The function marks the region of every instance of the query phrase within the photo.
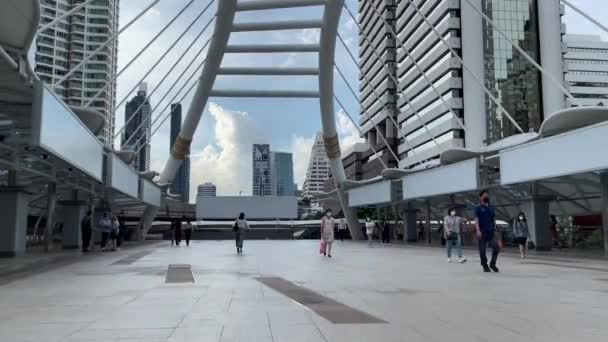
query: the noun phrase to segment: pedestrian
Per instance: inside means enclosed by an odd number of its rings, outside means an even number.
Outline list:
[[[462,235],[463,231],[462,227],[465,220],[461,217],[457,216],[456,209],[451,207],[448,211],[448,215],[444,219],[444,231],[443,236],[446,242],[447,260],[448,262],[452,262],[451,256],[452,248],[456,246],[458,253],[459,260],[458,261],[459,263],[463,263],[467,261],[467,259],[463,257],[462,242]]]
[[[365,225],[366,229],[366,233],[368,238],[368,245],[371,249],[373,246],[373,238],[375,223],[371,221],[372,220],[368,217],[367,216]]]
[[[418,241],[424,241],[424,232],[425,228],[422,222],[423,221],[419,221],[418,228]]]
[[[127,232],[124,225],[124,221],[121,219],[117,217],[118,223],[118,231],[116,243],[117,250],[120,250],[126,232]]]
[[[331,208],[325,211],[325,216],[321,220],[321,236],[323,243],[324,248],[323,249],[323,255],[326,255],[331,258],[332,257],[331,253],[334,240],[334,231],[335,223],[333,218]]]
[[[119,234],[120,232],[120,224],[118,219],[115,215],[112,219],[112,222],[110,230],[109,239],[109,250],[114,251],[118,250],[118,242],[117,244]]]
[[[92,236],[92,211],[88,209],[85,216],[81,221],[82,248],[83,253],[84,252],[88,252]]]
[[[386,245],[390,245],[390,226],[386,220],[383,220],[381,224],[382,234],[381,232],[382,238],[382,243]]]
[[[347,233],[347,226],[345,221],[344,218],[341,218],[338,224],[338,235],[341,241],[342,243]]]
[[[108,251],[108,250],[107,246],[110,235],[110,233],[112,229],[112,222],[107,212],[104,212],[102,218],[99,223],[99,225],[101,232],[101,247],[102,251]]]
[[[236,245],[237,253],[241,254],[243,251],[243,243],[245,236],[245,231],[250,229],[248,224],[245,218],[245,214],[241,212],[238,218],[233,225],[233,230],[235,233],[235,241]]]
[[[550,215],[550,230],[552,237],[554,247],[555,246],[556,246],[561,249],[562,247],[561,241],[559,236],[558,227],[558,223],[557,219],[555,215]]]
[[[500,272],[496,265],[497,259],[499,252],[499,247],[496,234],[495,209],[490,203],[490,193],[486,190],[482,190],[479,195],[480,197],[480,204],[475,207],[475,225],[481,262],[484,272]],[[487,245],[490,245],[492,249],[492,255],[489,266],[486,254]]]
[[[175,219],[174,230],[175,238],[175,242],[176,246],[180,246],[182,233],[182,223],[180,219]]]
[[[528,251],[527,245],[527,241],[529,234],[529,230],[526,217],[524,213],[520,212],[519,216],[513,223],[513,234],[515,241],[519,246],[520,253],[520,257],[523,259],[527,257]]]
[[[186,241],[186,245],[189,247],[191,239],[192,233],[192,226],[190,220],[186,219],[186,225],[185,223],[184,233]]]

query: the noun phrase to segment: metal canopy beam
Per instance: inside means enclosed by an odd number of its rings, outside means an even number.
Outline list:
[[[276,90],[212,90],[210,96],[215,97],[224,97],[257,98],[319,98],[319,93],[318,91]]]
[[[320,52],[320,44],[274,44],[272,45],[229,45],[226,49],[225,53],[286,53],[309,52]]]
[[[218,74],[223,75],[243,75],[266,76],[316,76],[319,74],[319,70],[316,68],[277,68],[273,67],[265,68],[255,67],[251,68],[243,67],[227,67],[225,68],[221,68],[218,72]]]
[[[241,12],[245,11],[266,10],[274,9],[293,8],[297,7],[320,6],[326,4],[326,0],[259,0],[255,1],[246,1],[242,2],[237,5],[237,11]]]
[[[233,25],[232,32],[245,32],[264,31],[287,30],[310,29],[320,29],[322,24],[320,20],[301,20],[295,21],[261,22],[239,23]]]

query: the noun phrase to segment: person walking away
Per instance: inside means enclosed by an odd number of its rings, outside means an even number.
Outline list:
[[[184,233],[186,241],[186,245],[189,247],[191,239],[192,233],[192,226],[190,220],[186,220],[185,228],[184,229]]]
[[[418,225],[418,241],[424,241],[424,232],[425,228],[421,220]]]
[[[462,242],[462,236],[463,230],[462,228],[464,220],[463,218],[456,215],[456,211],[455,207],[448,210],[448,215],[444,219],[444,236],[446,243],[447,261],[452,263],[451,255],[452,249],[454,245],[456,246],[458,253],[459,260],[458,261],[459,263],[463,263],[467,261],[467,259],[463,257]]]
[[[366,221],[365,225],[366,229],[366,234],[368,238],[368,245],[371,249],[373,246],[373,238],[375,223],[373,223],[369,217],[365,219],[367,220]]]
[[[81,220],[81,227],[82,247],[82,251],[85,253],[89,251],[89,248],[92,236],[92,211],[90,210],[89,209],[86,213],[85,217]]]
[[[236,245],[237,253],[241,254],[243,251],[243,243],[245,236],[245,231],[250,229],[248,224],[245,218],[245,214],[241,212],[238,218],[233,225],[233,229],[235,233],[235,241]]]
[[[484,272],[500,272],[496,265],[497,259],[499,252],[499,247],[496,234],[495,209],[490,203],[490,193],[486,190],[482,190],[480,193],[480,204],[475,207],[475,225],[481,262]],[[490,245],[492,249],[492,255],[489,266],[486,254],[487,245]]]
[[[175,242],[176,246],[180,246],[182,233],[182,224],[181,220],[177,219],[175,221],[174,230],[175,238]]]
[[[334,229],[335,225],[331,209],[328,209],[325,214],[325,215],[321,220],[321,235],[324,247],[323,254],[331,258],[331,253],[332,247],[334,240]]]
[[[346,233],[347,227],[344,218],[341,218],[338,224],[338,235],[342,243],[344,240],[345,235],[346,237]]]
[[[120,232],[120,224],[118,219],[115,215],[112,220],[112,223],[110,231],[109,246],[110,244],[109,249],[112,251],[116,251],[118,247],[117,245],[118,237],[118,236]]]
[[[519,216],[513,223],[513,234],[515,241],[519,246],[520,253],[520,257],[523,259],[527,257],[528,251],[527,245],[527,241],[529,234],[529,230],[526,217],[524,213],[520,212]]]
[[[124,221],[121,219],[117,217],[118,223],[118,231],[116,243],[117,250],[120,250],[126,231],[126,229],[124,225]]]
[[[107,212],[104,212],[99,224],[101,232],[101,247],[102,251],[106,251],[108,250],[107,246],[110,234],[112,227],[112,221],[111,221]]]
[[[382,232],[382,240],[383,244],[388,245],[390,245],[390,226],[386,220],[383,220],[381,224]]]

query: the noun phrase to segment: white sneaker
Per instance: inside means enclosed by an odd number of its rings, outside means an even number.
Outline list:
[[[451,258],[448,258],[447,261],[449,263],[451,263],[452,262]]]
[[[461,264],[466,262],[468,260],[466,258],[460,257],[458,262],[461,263]]]

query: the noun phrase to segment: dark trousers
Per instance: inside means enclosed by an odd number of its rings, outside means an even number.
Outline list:
[[[106,245],[110,234],[109,232],[102,232],[101,237],[101,248],[105,248]]]
[[[480,257],[482,266],[488,266],[488,263],[486,253],[487,246],[490,245],[492,249],[492,256],[490,262],[490,266],[495,266],[499,252],[499,247],[494,232],[488,233],[483,232],[478,242]]]
[[[175,228],[174,232],[175,240],[176,245],[179,245],[181,241],[181,228]]]
[[[191,239],[192,231],[191,229],[188,229],[184,230],[184,233],[187,246],[189,246]]]
[[[89,229],[83,228],[85,229],[81,229],[82,237],[82,249],[84,252],[88,251],[90,244],[92,236],[92,229],[88,228]]]
[[[390,231],[387,229],[385,229],[382,233],[382,242],[387,244],[390,243]]]

